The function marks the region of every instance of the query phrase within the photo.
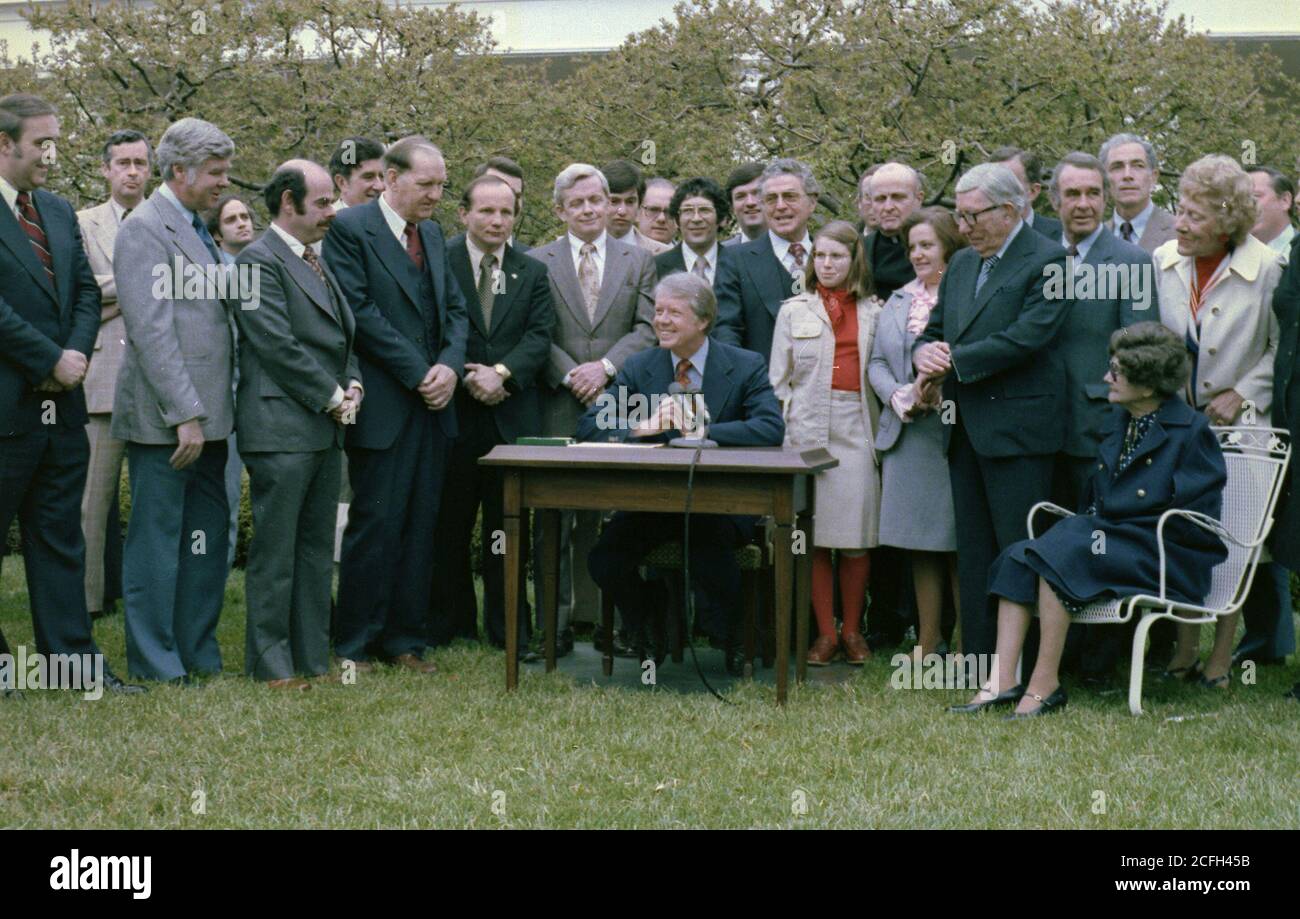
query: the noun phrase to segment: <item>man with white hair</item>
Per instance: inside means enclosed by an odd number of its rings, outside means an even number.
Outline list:
[[[127,347],[113,406],[112,435],[126,442],[133,507],[122,561],[128,661],[132,674],[153,680],[185,682],[222,671],[221,657],[215,633],[222,606],[226,576],[229,508],[225,484],[227,440],[234,427],[233,392],[234,350],[224,290],[212,284],[223,261],[203,217],[227,189],[234,144],[222,130],[201,119],[184,118],[169,126],[154,155],[163,182],[117,231],[113,263],[120,308],[126,325]],[[167,283],[157,281],[160,267]]]
[[[822,190],[808,165],[793,159],[778,159],[768,165],[760,177],[760,191],[767,220],[767,232],[752,241],[733,247],[731,258],[719,265],[714,281],[718,316],[713,338],[754,351],[769,359],[776,317],[782,302],[794,294],[796,286],[802,291],[804,269],[812,254],[808,226]]]
[[[1027,512],[1034,503],[1051,497],[1053,456],[1063,448],[1066,433],[1065,370],[1054,341],[1072,303],[1066,298],[1048,299],[1044,289],[1051,271],[1064,271],[1066,249],[1029,229],[1021,216],[1026,194],[1018,178],[1005,165],[990,163],[973,167],[956,184],[956,221],[971,243],[952,257],[927,327],[918,338],[912,355],[923,389],[942,383],[944,432],[957,520],[962,644],[965,653],[990,654],[995,650],[997,623],[987,590],[988,569],[1000,550],[1024,537]]]
[[[871,212],[876,228],[865,238],[865,252],[871,271],[876,294],[884,301],[896,290],[914,279],[915,273],[908,256],[908,245],[901,232],[903,222],[922,205],[923,179],[914,168],[898,162],[889,162],[879,167],[866,182],[866,189],[871,201]]]
[[[555,179],[553,197],[555,215],[567,225],[564,236],[528,254],[547,266],[555,322],[550,357],[541,377],[543,434],[572,436],[586,408],[592,404],[632,355],[653,345],[653,291],[657,272],[652,254],[640,246],[616,240],[606,231],[611,187],[604,173],[589,164],[575,163],[564,168]],[[576,612],[595,614],[599,607],[599,595],[584,562],[596,538],[600,515],[596,512],[566,512],[561,516],[559,634],[559,654],[571,650],[573,638],[568,619]]]

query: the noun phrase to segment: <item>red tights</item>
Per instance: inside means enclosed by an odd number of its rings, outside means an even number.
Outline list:
[[[843,633],[857,632],[860,628],[866,588],[869,580],[870,556],[866,552],[857,556],[850,556],[841,551],[839,555],[839,575],[843,615]],[[823,636],[834,637],[834,578],[831,549],[818,547],[814,551],[812,562],[812,601],[819,634]]]

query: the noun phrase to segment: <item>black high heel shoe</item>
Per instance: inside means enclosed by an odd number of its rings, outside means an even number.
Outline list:
[[[1042,716],[1060,712],[1065,708],[1068,702],[1068,697],[1063,688],[1059,687],[1046,698],[1034,693],[1027,693],[1031,698],[1040,703],[1038,708],[1032,711],[1022,713],[1014,712],[1006,716],[1004,720],[1017,720]]]
[[[998,694],[991,699],[950,706],[947,709],[948,713],[976,713],[987,709],[1014,706],[1026,692],[1024,685],[1017,685],[1011,689]],[[987,692],[987,688],[981,688],[980,693]]]
[[[1191,665],[1184,667],[1168,669],[1163,670],[1160,675],[1162,680],[1169,681],[1199,682],[1203,676],[1203,663],[1198,659]]]

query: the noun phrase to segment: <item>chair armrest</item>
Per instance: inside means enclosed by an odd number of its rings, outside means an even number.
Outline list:
[[[1166,599],[1166,556],[1164,538],[1164,530],[1166,522],[1173,517],[1181,517],[1202,528],[1242,548],[1256,550],[1265,542],[1271,530],[1271,518],[1258,538],[1249,542],[1239,539],[1218,520],[1203,513],[1173,507],[1161,514],[1157,526],[1157,537],[1159,554],[1160,580],[1159,596],[1162,600]]]
[[[1051,502],[1041,501],[1031,507],[1028,513],[1026,522],[1029,538],[1036,538],[1037,534],[1034,530],[1033,521],[1037,512],[1042,511],[1048,512],[1062,518],[1075,516],[1075,513]]]

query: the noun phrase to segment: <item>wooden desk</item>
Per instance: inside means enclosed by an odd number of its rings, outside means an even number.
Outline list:
[[[558,588],[559,510],[611,510],[684,513],[688,470],[695,450],[627,445],[525,446],[497,446],[479,462],[501,467],[504,491],[506,688],[513,691],[518,681],[518,613],[527,527],[527,508],[540,510],[542,596],[536,599],[544,611],[546,671],[554,671]],[[805,678],[813,538],[814,474],[839,464],[824,448],[801,451],[778,448],[719,448],[703,450],[695,471],[690,513],[771,516],[775,521],[775,621],[777,702],[786,701],[792,600],[803,619],[797,632],[796,679]]]

